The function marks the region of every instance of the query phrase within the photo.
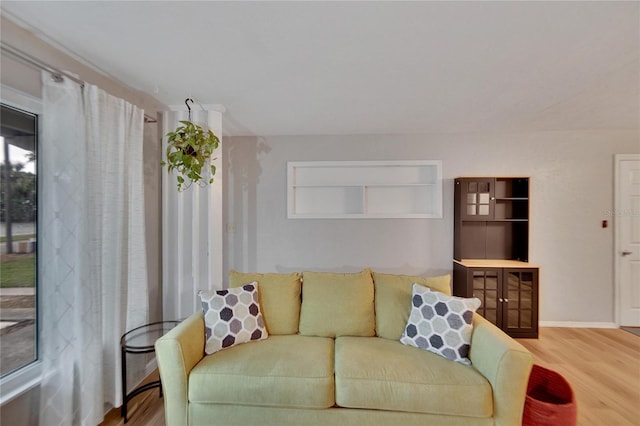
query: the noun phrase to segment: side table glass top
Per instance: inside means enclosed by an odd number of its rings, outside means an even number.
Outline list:
[[[152,349],[156,340],[165,334],[181,322],[179,321],[163,321],[144,325],[131,330],[124,334],[121,339],[121,345],[126,352],[144,351]]]

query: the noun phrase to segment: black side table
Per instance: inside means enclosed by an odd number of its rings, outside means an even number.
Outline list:
[[[123,403],[121,409],[121,414],[124,419],[124,423],[127,423],[127,403],[134,397],[142,392],[155,388],[159,388],[159,396],[162,397],[162,389],[160,380],[154,381],[138,387],[127,394],[126,377],[126,353],[137,354],[150,353],[155,351],[154,345],[156,340],[180,323],[180,321],[163,321],[148,324],[138,327],[127,332],[121,337],[122,385]]]

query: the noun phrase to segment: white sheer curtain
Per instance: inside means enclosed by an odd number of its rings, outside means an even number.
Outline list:
[[[40,425],[96,425],[102,421],[106,405],[117,406],[122,403],[119,340],[124,331],[147,322],[148,298],[146,263],[142,153],[143,110],[88,84],[82,89],[73,81],[54,82],[48,73],[43,73],[43,111],[39,161],[42,166],[39,255],[41,262],[40,288],[41,296],[40,357],[43,363]]]

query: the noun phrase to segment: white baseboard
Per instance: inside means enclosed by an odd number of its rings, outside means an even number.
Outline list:
[[[562,321],[540,321],[539,324],[540,327],[548,327],[571,328],[618,328],[617,324],[613,322],[584,322]]]

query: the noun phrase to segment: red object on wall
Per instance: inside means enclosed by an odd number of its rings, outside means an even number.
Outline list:
[[[575,426],[577,422],[577,406],[572,388],[563,376],[556,372],[534,364],[530,375],[524,408],[522,426]]]

